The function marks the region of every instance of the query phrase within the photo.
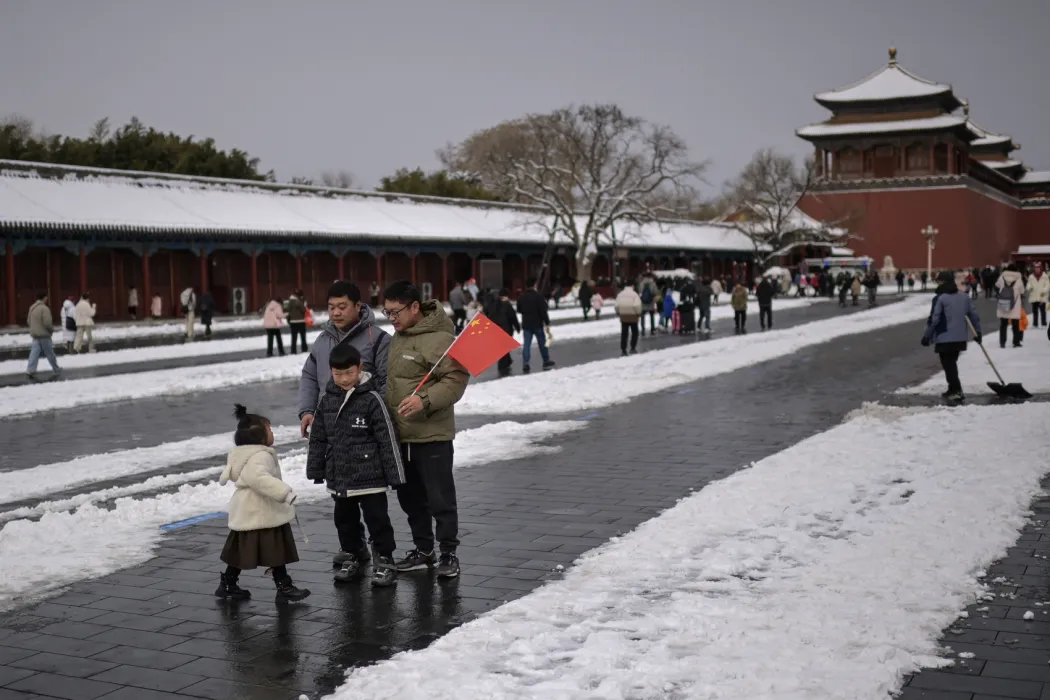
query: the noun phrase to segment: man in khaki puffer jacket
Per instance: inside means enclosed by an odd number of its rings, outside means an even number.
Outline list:
[[[389,344],[385,401],[394,417],[400,438],[406,483],[397,490],[398,500],[409,521],[415,547],[396,566],[400,572],[437,568],[438,577],[449,578],[458,576],[460,568],[456,552],[458,545],[458,513],[453,472],[453,442],[455,435],[454,404],[463,396],[469,377],[463,368],[445,354],[455,339],[455,326],[438,301],[422,302],[419,290],[409,282],[394,282],[384,292],[384,311],[396,331]],[[434,521],[440,550],[439,563],[434,551]],[[425,384],[415,391],[433,367]]]
[[[54,353],[52,341],[53,327],[53,317],[48,304],[48,297],[46,293],[42,292],[37,295],[37,300],[31,307],[28,313],[27,321],[32,342],[27,370],[27,374],[31,380],[35,378],[38,362],[42,354],[47,358],[53,372],[53,376],[57,378],[61,371]]]

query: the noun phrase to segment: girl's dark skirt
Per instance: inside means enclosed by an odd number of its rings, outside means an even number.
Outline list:
[[[245,570],[260,567],[275,568],[299,561],[296,545],[290,523],[279,527],[247,531],[230,531],[226,542],[220,556],[221,561],[235,568]]]

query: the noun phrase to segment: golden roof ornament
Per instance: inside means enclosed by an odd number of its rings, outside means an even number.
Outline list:
[[[968,100],[964,99],[961,100],[964,114],[964,116],[969,117],[969,110],[970,106]]]
[[[889,49],[889,65],[896,65],[897,61],[897,49],[891,46]]]

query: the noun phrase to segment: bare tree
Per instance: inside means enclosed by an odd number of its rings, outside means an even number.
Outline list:
[[[320,179],[324,186],[345,189],[352,189],[354,186],[354,178],[353,174],[345,170],[327,171],[321,174]]]
[[[31,119],[21,114],[13,113],[3,117],[0,121],[0,128],[8,127],[12,128],[12,136],[17,140],[25,142],[34,137],[34,125]]]
[[[728,183],[722,203],[728,223],[750,240],[754,248],[754,259],[759,268],[765,269],[771,261],[787,253],[795,247],[807,245],[842,245],[853,237],[847,227],[855,221],[855,214],[851,213],[836,217],[832,220],[818,221],[803,214],[797,206],[809,192],[814,179],[814,166],[810,160],[797,165],[794,159],[767,148],[757,152],[736,179]]]
[[[621,244],[632,229],[680,214],[672,207],[705,171],[706,164],[689,160],[687,144],[668,127],[651,124],[640,118],[625,115],[618,106],[612,104],[562,108],[550,114],[533,114],[474,134],[463,143],[438,154],[448,168],[456,171],[476,173],[485,186],[513,201],[534,205],[537,214],[524,216],[523,224],[543,228],[552,242],[560,235],[576,248],[577,276],[587,280],[599,245],[613,244],[613,230],[618,228],[616,244]]]
[[[93,123],[89,135],[89,140],[99,143],[105,142],[109,137],[111,132],[109,118],[103,117]]]

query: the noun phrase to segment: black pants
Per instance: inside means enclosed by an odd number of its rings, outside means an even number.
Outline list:
[[[953,351],[946,351],[938,353],[944,371],[948,386],[950,392],[962,392],[962,387],[959,379],[958,362],[960,353],[957,349]]]
[[[297,340],[301,340],[302,351],[307,353],[308,349],[306,338],[306,324],[303,320],[302,322],[289,322],[291,341],[291,353],[295,354],[297,351]]]
[[[1046,314],[1047,304],[1044,302],[1032,302],[1032,324],[1034,327],[1045,326],[1047,325]]]
[[[771,305],[759,305],[760,320],[760,324],[763,329],[767,328],[772,329],[773,324],[772,317],[772,309]]]
[[[462,308],[453,310],[453,316],[455,331],[457,334],[462,331],[466,321],[466,310]]]
[[[589,319],[589,314],[591,310],[589,301],[586,305],[582,305],[583,317],[585,321]]]
[[[278,351],[281,356],[285,355],[283,344],[281,329],[277,328],[278,329],[267,329],[267,356],[272,358],[274,341],[276,339]]]
[[[734,322],[736,330],[741,331],[746,329],[746,322],[747,314],[746,309],[742,311],[734,311]]]
[[[286,566],[280,566],[271,568],[273,579],[278,586],[287,579],[290,580],[290,577],[288,576]],[[227,579],[232,582],[236,582],[240,575],[241,569],[228,565],[224,574]]]
[[[635,322],[629,323],[625,322],[621,322],[621,338],[620,345],[622,352],[627,352],[628,348],[628,337],[630,334],[630,349],[632,352],[636,350],[639,336],[639,323]]]
[[[441,552],[455,552],[459,544],[458,535],[458,516],[455,484],[453,474],[453,442],[403,443],[401,447],[407,482],[397,490],[398,501],[408,520],[415,548],[424,553],[433,551],[435,540],[434,522],[436,522],[436,533]]]
[[[212,325],[210,320],[205,322],[204,323],[205,331],[205,335],[206,337],[210,337],[212,333],[211,326]]]
[[[903,293],[904,291],[904,283],[902,282],[898,282],[898,293]]]
[[[363,513],[364,523],[378,556],[391,557],[396,547],[393,528],[389,517],[387,494],[384,492],[343,498],[335,497],[334,522],[337,532],[341,551],[357,554],[365,549],[365,531],[360,520]]]
[[[512,367],[513,363],[510,353],[508,353],[500,358],[497,363],[498,372],[501,375],[509,374]]]
[[[1008,326],[1012,327],[1012,344],[1016,347],[1021,345],[1023,338],[1023,333],[1020,329],[1020,320],[1000,319],[999,340],[1001,347],[1005,347],[1007,336],[1007,330]]]

